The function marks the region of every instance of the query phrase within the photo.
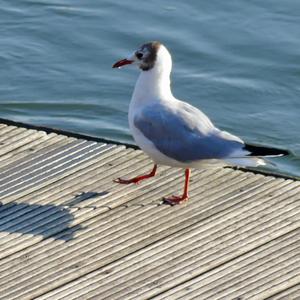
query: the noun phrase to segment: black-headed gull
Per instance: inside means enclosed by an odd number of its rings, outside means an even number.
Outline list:
[[[234,165],[245,166],[265,165],[264,156],[272,156],[287,155],[287,151],[247,145],[238,137],[216,128],[207,116],[198,109],[187,103],[179,100],[173,96],[170,85],[170,75],[172,67],[172,58],[166,47],[159,42],[155,41],[143,45],[127,58],[119,61],[113,65],[114,69],[129,64],[135,64],[140,68],[141,72],[135,86],[130,104],[128,117],[131,132],[137,144],[154,162],[154,167],[149,174],[138,176],[131,179],[125,179],[117,178],[116,182],[125,184],[136,183],[155,175],[158,164],[185,168],[185,184],[182,196],[174,196],[164,199],[171,204],[177,204],[188,200],[188,192],[190,168],[200,168],[214,166]]]

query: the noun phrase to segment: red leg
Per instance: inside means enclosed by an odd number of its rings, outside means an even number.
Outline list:
[[[141,175],[128,180],[119,178],[114,180],[114,182],[124,184],[128,184],[133,183],[137,184],[141,181],[151,177],[155,176],[157,168],[157,164],[155,164],[152,170],[149,174]]]
[[[168,198],[164,198],[164,200],[168,203],[172,205],[179,204],[187,201],[189,197],[188,193],[189,181],[190,173],[190,169],[186,169],[185,172],[185,181],[184,192],[182,196],[174,196],[174,195]]]

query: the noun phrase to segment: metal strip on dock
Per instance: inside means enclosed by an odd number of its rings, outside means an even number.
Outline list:
[[[182,170],[161,166],[157,176],[139,185],[120,185],[113,182],[113,178],[133,176],[151,170],[152,162],[140,151],[100,140],[61,134],[56,130],[46,130],[2,122],[0,127],[0,299],[69,299],[244,299],[300,299],[300,182],[294,179],[230,169],[193,170],[189,202],[183,205],[171,206],[163,203],[162,197],[181,192],[183,183]]]

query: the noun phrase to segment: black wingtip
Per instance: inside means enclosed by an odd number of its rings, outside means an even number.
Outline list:
[[[250,152],[251,154],[251,156],[285,156],[290,155],[290,153],[289,151],[284,149],[272,148],[268,147],[260,146],[245,144],[244,149]]]

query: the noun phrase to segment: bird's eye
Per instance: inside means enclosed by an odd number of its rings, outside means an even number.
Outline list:
[[[142,59],[143,55],[143,53],[139,52],[138,53],[137,51],[136,56],[138,59]]]

